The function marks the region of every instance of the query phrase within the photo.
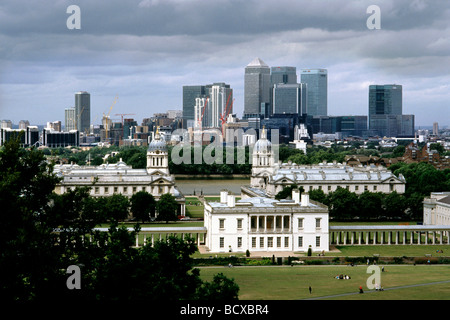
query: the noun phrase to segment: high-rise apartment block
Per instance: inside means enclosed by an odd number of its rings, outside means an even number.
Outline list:
[[[91,111],[90,104],[90,93],[83,91],[75,93],[75,113],[76,129],[81,133],[88,133],[90,129],[90,115]]]
[[[65,131],[77,130],[76,123],[76,117],[75,108],[66,108],[65,111]]]
[[[226,119],[228,114],[233,113],[233,90],[228,83],[213,83],[213,84],[194,86],[183,86],[183,128],[194,127],[222,128],[222,119]]]
[[[307,114],[313,116],[326,116],[328,111],[327,102],[327,69],[301,69],[300,82],[302,83],[306,83],[307,87],[307,93],[308,97],[307,106]]]

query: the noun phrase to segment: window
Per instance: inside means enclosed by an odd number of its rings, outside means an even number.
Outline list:
[[[220,248],[224,248],[224,238],[222,237],[220,237]]]
[[[242,223],[243,219],[237,219],[237,229],[242,229]]]
[[[264,238],[262,237],[260,237],[260,248],[264,248]]]
[[[321,189],[322,191],[322,186],[321,185],[318,187],[320,191]]]
[[[220,229],[224,229],[224,223],[225,219],[219,219],[219,227]]]
[[[332,187],[330,186],[328,186],[328,191],[331,191]]]
[[[123,188],[124,193],[128,193],[128,188],[126,187]]]
[[[355,191],[358,191],[359,190],[359,186],[355,186]]]
[[[267,246],[268,248],[272,248],[273,246],[273,237],[268,237],[267,240]]]
[[[303,220],[305,219],[301,218],[298,218],[298,229],[303,229]]]
[[[256,248],[256,237],[252,237],[252,248]]]
[[[95,187],[95,194],[99,194],[99,187]]]
[[[114,187],[114,193],[117,193],[118,189],[118,187]]]
[[[237,240],[237,247],[240,248],[242,247],[242,237],[238,237]]]
[[[316,236],[316,247],[320,247],[320,236]]]
[[[107,194],[109,193],[109,188],[108,187],[104,187],[104,193]]]
[[[132,191],[133,189],[133,193],[136,193],[137,189],[136,187],[133,187]]]
[[[317,218],[315,219],[316,221],[316,229],[319,228],[321,228],[320,223],[321,225],[321,218]]]
[[[364,186],[364,191],[368,191],[368,186]]]
[[[284,240],[284,247],[287,248],[289,247],[289,237],[285,237]]]
[[[299,236],[298,239],[298,247],[303,247],[303,236]]]
[[[377,186],[373,186],[373,190],[376,191],[377,191]]]
[[[281,237],[277,237],[277,248],[280,248],[281,246]]]

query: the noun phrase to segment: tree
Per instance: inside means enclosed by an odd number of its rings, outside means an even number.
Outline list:
[[[228,288],[236,288],[232,280],[219,277],[216,283],[209,285],[201,280],[198,269],[193,269],[193,260],[191,256],[197,249],[193,239],[170,238],[156,243],[153,248],[150,244],[137,248],[133,247],[135,238],[140,229],[137,224],[131,233],[127,228],[118,226],[118,219],[113,219],[107,232],[93,229],[105,217],[104,210],[111,212],[108,207],[115,203],[120,207],[125,202],[116,197],[117,202],[108,202],[103,198],[92,198],[89,194],[89,187],[77,188],[61,195],[54,194],[53,191],[59,179],[53,173],[52,166],[45,161],[43,154],[35,149],[28,151],[19,147],[19,142],[7,142],[0,152],[0,271],[2,278],[0,285],[0,297],[3,303],[11,301],[49,301],[53,302],[85,300],[122,301],[209,299],[209,293],[219,295],[227,299],[236,298],[236,291]],[[68,277],[65,270],[72,265],[78,266],[81,271],[82,290],[69,290],[66,284]],[[209,290],[203,288],[215,288]]]
[[[383,205],[384,211],[387,217],[390,218],[404,217],[406,208],[406,201],[403,195],[399,194],[395,191],[393,191],[385,196],[384,198]]]
[[[156,204],[156,208],[158,212],[158,216],[157,219],[161,221],[166,221],[167,224],[169,220],[170,221],[175,221],[177,218],[177,214],[178,204],[174,196],[168,193],[161,195],[160,199],[158,200]]]
[[[114,194],[104,198],[104,207],[103,209],[105,218],[110,221],[117,220],[123,220],[127,218],[129,213],[129,207],[130,205],[128,197],[121,194]]]
[[[52,166],[48,165],[42,153],[33,148],[29,152],[20,147],[19,140],[14,140],[4,144],[0,152],[0,246],[1,250],[0,259],[0,272],[3,276],[0,285],[0,298],[4,302],[14,300],[25,301],[33,298],[38,299],[54,296],[54,289],[62,279],[63,275],[59,261],[59,248],[55,247],[55,237],[53,233],[54,223],[45,213],[49,208],[49,197],[52,193],[59,179],[53,174]]]
[[[330,217],[337,219],[349,219],[353,218],[358,215],[359,209],[358,202],[358,198],[355,193],[351,192],[345,188],[339,187],[336,190],[328,194],[327,199],[329,206],[329,213]]]
[[[287,198],[292,197],[292,190],[296,189],[299,187],[295,184],[292,185],[284,187],[282,191],[278,192],[275,196],[275,198],[276,200],[287,199]],[[304,193],[304,189],[301,185],[299,189],[301,194],[303,191]]]
[[[310,199],[321,203],[327,205],[328,205],[327,197],[322,189],[314,189],[310,191],[309,190],[309,195]]]
[[[131,205],[130,208],[132,213],[135,218],[142,221],[142,223],[150,220],[150,217],[155,215],[156,201],[152,194],[145,191],[139,191],[132,196],[130,200]]]
[[[379,217],[382,210],[382,205],[384,196],[382,193],[376,192],[365,191],[359,195],[359,217],[365,219],[375,219]]]

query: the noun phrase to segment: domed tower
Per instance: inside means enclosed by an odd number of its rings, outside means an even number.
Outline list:
[[[262,130],[260,139],[256,142],[253,148],[252,159],[251,187],[265,188],[270,178],[275,172],[275,167],[274,152],[272,148],[272,143],[268,140],[265,128],[262,129]]]
[[[151,142],[148,147],[147,154],[147,170],[148,174],[155,175],[170,175],[169,171],[168,150],[166,143],[164,139],[159,132],[159,128],[158,126],[155,134],[154,138]]]

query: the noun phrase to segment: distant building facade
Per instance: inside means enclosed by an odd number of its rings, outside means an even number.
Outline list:
[[[87,91],[80,91],[75,94],[75,109],[76,129],[81,133],[85,133],[90,131],[90,114],[91,112],[90,95]]]
[[[154,196],[157,201],[162,194],[169,193],[173,195],[178,203],[178,215],[185,216],[185,199],[182,193],[178,189],[176,185],[174,176],[170,174],[168,164],[168,150],[165,142],[157,131],[154,138],[148,147],[147,154],[147,165],[146,169],[134,169],[120,161],[114,164],[105,164],[98,166],[56,165],[55,164],[54,171],[63,180],[56,186],[55,193],[62,194],[79,186],[86,186],[91,187],[90,195],[95,197],[108,196],[115,194],[120,194],[130,197],[137,192],[142,191],[146,191]]]
[[[450,226],[450,192],[434,192],[436,193],[431,193],[430,197],[425,198],[423,202],[423,225],[439,225]]]
[[[245,67],[244,87],[244,118],[258,117],[261,113],[261,106],[267,107],[270,106],[270,68],[265,62],[258,58],[256,58]]]
[[[294,163],[285,163],[281,164],[276,161],[272,143],[267,139],[263,129],[260,139],[255,143],[252,156],[252,169],[249,188],[243,188],[243,193],[251,197],[263,194],[272,198],[286,187],[294,185],[301,186],[307,192],[317,189],[321,190],[326,194],[335,191],[340,187],[356,193],[360,194],[366,191],[377,192],[390,193],[394,191],[398,193],[404,193],[406,182],[403,176],[396,177],[392,172],[381,166],[370,166],[352,167],[347,165],[335,163],[314,165],[298,165]]]
[[[221,191],[220,202],[205,202],[204,225],[207,230],[205,244],[209,252],[247,252],[268,252],[297,251],[306,252],[310,247],[313,252],[329,251],[329,237],[328,224],[329,216],[327,207],[319,203],[310,200],[307,194],[300,195],[299,190],[294,190],[291,202],[284,200],[280,201],[264,197],[248,197],[235,202],[234,195],[229,195],[227,191]]]
[[[300,82],[307,84],[307,93],[308,99],[307,104],[308,108],[306,114],[313,116],[326,116],[328,113],[327,95],[328,91],[328,80],[328,73],[326,69],[302,69],[300,75]]]
[[[385,85],[369,85],[369,130],[376,135],[389,137],[408,136],[414,136],[414,123],[415,119],[414,115],[403,115],[402,94],[402,86],[395,84],[389,84]]]

